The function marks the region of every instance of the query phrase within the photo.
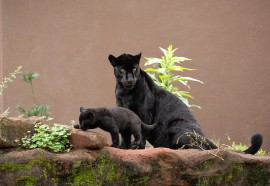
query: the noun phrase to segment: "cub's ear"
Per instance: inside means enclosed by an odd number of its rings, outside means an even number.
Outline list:
[[[112,56],[114,55],[110,55],[109,54],[108,59],[113,67],[117,66],[117,61],[116,57]]]
[[[137,57],[135,58],[138,60],[138,64],[140,62],[141,54],[141,53],[138,54],[133,57]]]
[[[84,107],[80,107],[80,113],[84,112],[85,110],[85,108]]]

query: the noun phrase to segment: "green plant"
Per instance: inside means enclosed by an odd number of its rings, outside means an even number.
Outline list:
[[[34,104],[30,109],[25,109],[19,105],[17,107],[18,112],[24,117],[36,116],[40,116],[49,117],[49,116],[51,113],[50,107],[47,105],[43,105],[39,104],[33,88],[33,85],[32,80],[40,76],[39,75],[38,73],[29,72],[22,75],[22,80],[25,82],[30,84],[31,90],[32,95]]]
[[[60,152],[65,150],[70,149],[69,136],[70,136],[69,129],[67,126],[58,124],[54,124],[53,128],[48,126],[48,125],[40,123],[39,123],[35,125],[35,132],[31,137],[30,133],[22,139],[22,147],[27,148],[33,149],[36,148],[41,148],[50,150],[54,152]]]
[[[29,109],[25,109],[22,107],[18,105],[17,108],[18,112],[24,117],[37,116],[44,116],[45,118],[49,117],[50,113],[51,115],[50,107],[46,105],[34,104],[34,106]]]
[[[163,48],[160,47],[160,48],[164,55],[160,58],[148,57],[144,59],[148,60],[145,62],[145,66],[152,65],[154,66],[152,67],[146,68],[145,71],[148,72],[152,73],[150,75],[156,84],[161,87],[176,95],[189,107],[195,107],[200,108],[200,106],[192,104],[190,104],[188,99],[190,98],[194,99],[188,91],[180,90],[175,86],[175,83],[180,83],[189,89],[190,89],[189,82],[190,81],[198,82],[203,84],[203,82],[197,79],[196,79],[189,77],[185,77],[178,74],[176,72],[192,71],[196,69],[187,68],[180,65],[182,62],[191,60],[191,59],[184,57],[182,57],[174,56],[174,52],[178,49],[177,48],[173,49],[171,44],[167,49],[167,50]]]
[[[5,76],[2,80],[0,84],[0,96],[3,96],[3,91],[8,87],[7,84],[14,81],[15,78],[16,80],[16,75],[23,72],[21,71],[22,67],[23,66],[18,66],[15,71],[11,73],[7,76]],[[9,113],[9,108],[7,108],[4,112],[0,114],[0,117],[7,117]]]
[[[231,145],[228,146],[228,148],[236,151],[240,151],[242,152],[248,148],[248,146],[244,144],[241,143],[237,144],[234,140],[231,144]],[[265,151],[267,150],[261,149],[257,152],[257,155],[266,155],[269,154]]]
[[[31,72],[29,72],[22,75],[22,80],[27,83],[30,83],[32,94],[33,100],[34,98],[34,102],[36,105],[37,103],[38,105],[37,100],[36,96],[34,92],[32,80],[40,76],[40,74]]]

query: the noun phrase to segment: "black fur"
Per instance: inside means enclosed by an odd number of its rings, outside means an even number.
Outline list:
[[[117,58],[110,54],[108,58],[114,69],[114,74],[116,78],[116,86],[115,90],[117,106],[128,108],[138,115],[144,123],[149,124],[159,121],[163,122],[164,125],[157,126],[152,132],[149,132],[147,139],[154,147],[168,147],[172,149],[185,148],[194,148],[213,149],[217,148],[211,141],[204,137],[204,135],[198,123],[186,105],[177,97],[171,93],[157,86],[153,81],[150,76],[139,67],[141,53],[135,56],[128,54],[121,55]],[[246,153],[253,154],[257,152],[256,150],[260,148],[262,141],[260,141],[255,137],[251,147],[245,151]]]
[[[260,134],[254,134],[252,137],[251,141],[251,145],[248,149],[247,148],[244,152],[248,154],[256,154],[259,150],[262,144],[263,140],[263,136]]]
[[[152,130],[161,123],[157,122],[157,123],[151,125],[147,125],[143,123],[140,119],[135,113],[128,109],[120,107],[108,108],[99,108],[91,109],[93,108],[85,109],[82,106],[80,109],[79,125],[74,125],[74,128],[85,130],[89,129],[93,129],[98,127],[110,133],[112,140],[112,146],[118,148],[119,148],[119,133],[121,134],[123,142],[120,147],[126,149],[134,148],[138,148],[142,149],[145,148],[143,141],[143,139],[147,133],[141,134],[141,127],[145,131],[150,131]],[[133,135],[135,139],[131,145],[131,135]]]

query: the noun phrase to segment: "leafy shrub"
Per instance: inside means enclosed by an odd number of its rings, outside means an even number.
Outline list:
[[[180,90],[175,86],[175,83],[180,83],[189,89],[190,89],[189,82],[189,81],[200,82],[198,83],[203,83],[202,81],[189,77],[185,77],[175,73],[177,72],[192,71],[196,69],[193,69],[187,68],[180,65],[182,62],[191,60],[191,59],[184,57],[182,57],[174,56],[174,52],[178,49],[177,48],[173,49],[171,44],[167,49],[167,50],[160,47],[160,48],[164,55],[160,58],[148,57],[144,59],[148,60],[145,62],[145,66],[152,65],[153,67],[146,68],[145,71],[151,73],[150,75],[156,84],[161,87],[176,95],[189,107],[195,107],[200,108],[198,105],[190,104],[188,99],[190,98],[194,99],[188,91]]]
[[[23,138],[22,139],[22,147],[27,148],[33,149],[36,148],[40,148],[47,149],[54,152],[59,152],[64,151],[68,149],[70,149],[69,136],[70,136],[69,129],[67,126],[58,124],[54,124],[53,128],[48,126],[48,125],[40,123],[39,123],[35,125],[35,132],[32,136],[28,135]]]
[[[18,112],[24,117],[39,116],[44,116],[45,118],[49,117],[50,113],[51,115],[50,107],[47,105],[34,104],[34,106],[33,107],[29,109],[25,109],[22,107],[18,105],[17,108]]]

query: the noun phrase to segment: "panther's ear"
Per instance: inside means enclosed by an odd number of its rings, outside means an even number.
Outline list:
[[[84,107],[80,107],[80,113],[84,112],[85,110],[85,108]]]
[[[138,54],[133,57],[137,57],[135,58],[138,60],[138,64],[140,62],[141,54],[141,53]]]
[[[108,58],[110,62],[113,67],[117,66],[117,61],[116,57],[112,56],[114,55],[109,55]]]

